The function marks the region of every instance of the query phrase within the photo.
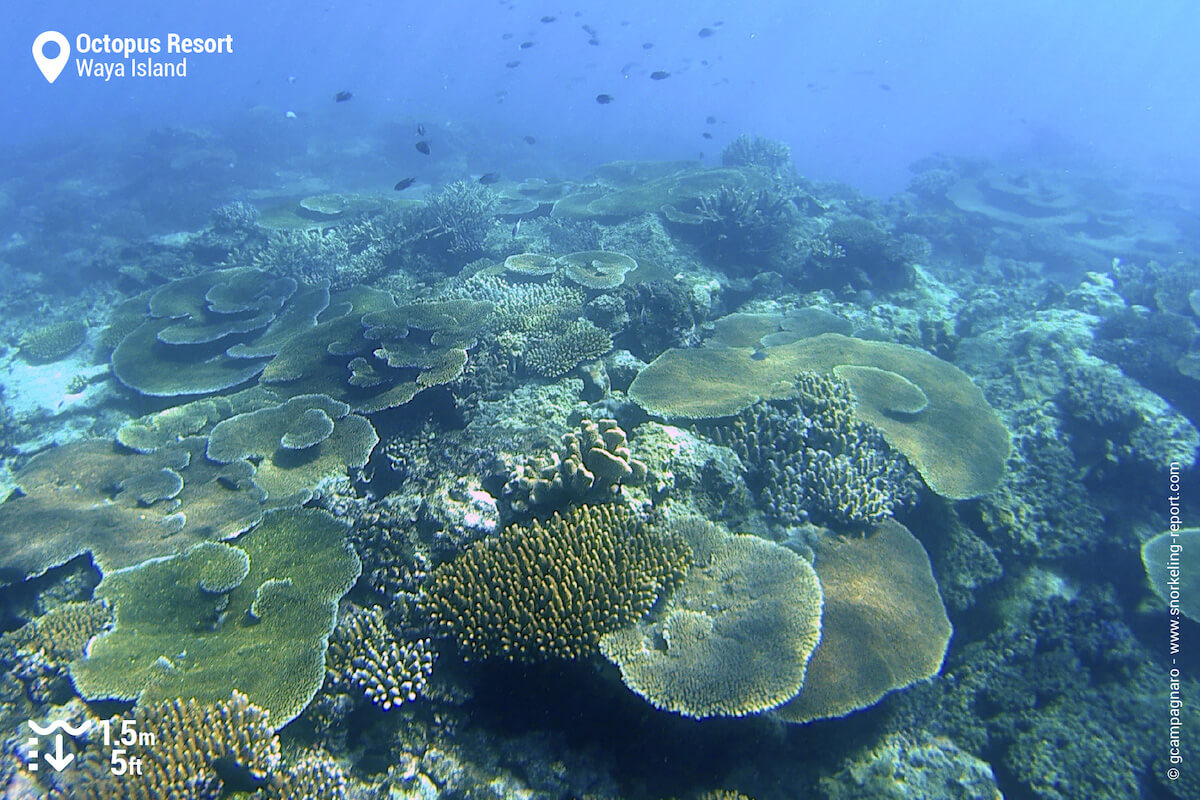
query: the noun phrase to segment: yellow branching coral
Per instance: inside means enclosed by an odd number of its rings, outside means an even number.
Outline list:
[[[455,638],[466,657],[530,661],[551,658],[572,659],[595,650],[602,635],[638,621],[649,611],[658,597],[681,580],[690,561],[690,550],[682,539],[642,520],[627,508],[616,506],[585,506],[528,526],[511,526],[497,537],[483,540],[459,557],[436,568],[430,575],[423,604],[439,633]]]
[[[110,729],[109,745],[99,735],[91,736],[77,768],[65,771],[61,796],[86,800],[126,800],[223,797],[252,788],[265,800],[300,797],[309,800],[345,800],[346,780],[340,769],[324,754],[310,753],[290,764],[285,761],[268,712],[250,702],[246,695],[233,691],[231,698],[207,704],[191,699],[167,699],[137,706],[124,721],[120,716],[101,723]],[[114,758],[139,759],[140,774],[113,774]],[[140,741],[131,745],[122,743],[122,722],[137,732]]]

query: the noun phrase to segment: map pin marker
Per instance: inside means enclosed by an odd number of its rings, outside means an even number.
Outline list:
[[[65,67],[70,56],[70,48],[69,43],[65,36],[59,32],[50,30],[39,34],[34,41],[32,51],[36,64],[48,82],[53,84]],[[45,46],[49,41],[58,45],[59,51],[57,56],[51,58],[46,57],[43,51]]]

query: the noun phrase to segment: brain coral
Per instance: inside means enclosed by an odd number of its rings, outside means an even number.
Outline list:
[[[822,593],[812,566],[790,550],[752,535],[726,536],[712,548],[707,563],[694,564],[661,613],[648,620],[602,636],[601,652],[619,667],[626,685],[657,707],[691,717],[740,716],[770,709],[792,698],[804,685],[806,666],[821,636]]]
[[[843,538],[824,533],[814,544],[816,572],[823,590],[825,603],[821,642],[809,664],[804,686],[799,695],[772,712],[785,721],[795,723],[845,715],[876,703],[884,694],[938,674],[952,632],[926,552],[913,535],[901,525],[889,519],[865,537]]]
[[[86,658],[72,663],[71,674],[80,695],[89,699],[114,698],[144,702],[175,697],[193,697],[202,702],[216,702],[236,688],[271,713],[271,725],[280,728],[303,710],[324,680],[326,644],[334,626],[338,601],[356,581],[362,565],[345,540],[346,526],[321,510],[296,509],[270,512],[258,527],[238,539],[236,545],[206,542],[178,556],[106,575],[96,589],[96,596],[108,600],[115,613],[115,627],[94,641]]]
[[[830,372],[843,364],[894,373],[899,379],[859,370],[844,370],[853,388],[858,384],[856,416],[876,426],[890,445],[906,456],[934,492],[951,499],[968,499],[992,491],[1002,477],[1011,446],[1010,435],[977,386],[960,369],[925,352],[898,344],[862,340],[837,334],[824,334],[758,351],[748,348],[703,348],[666,351],[640,372],[630,387],[629,396],[650,413],[671,417],[702,419],[733,415],[759,400],[785,398],[791,393],[791,382],[800,371]],[[926,396],[928,404],[917,413],[895,413],[920,405],[914,387]]]
[[[681,579],[690,560],[690,550],[682,539],[645,522],[623,506],[582,506],[543,522],[535,521],[528,526],[509,526],[497,537],[481,540],[460,556],[435,568],[426,583],[424,605],[438,633],[455,638],[466,657],[530,661],[551,658],[572,659],[595,650],[601,635],[637,621],[649,611],[656,599]]]

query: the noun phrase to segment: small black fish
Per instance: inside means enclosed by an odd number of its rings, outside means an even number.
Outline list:
[[[430,147],[427,141],[422,140],[415,144],[415,148],[421,153],[425,155],[430,155]]]
[[[535,46],[535,42],[531,41],[526,41],[519,45],[520,49],[527,49],[531,48]]]
[[[593,36],[596,36],[596,31],[589,24],[585,24],[581,26],[582,30],[583,30]]]
[[[706,139],[710,139],[710,141],[713,137],[712,134],[706,131],[702,133],[702,137]]]
[[[426,133],[425,125],[419,123],[417,127],[417,131],[419,136],[424,137]]]
[[[890,85],[885,83],[881,83],[880,85],[879,83],[879,88],[884,91],[891,91],[891,89]]]
[[[529,145],[533,145],[536,144],[536,138],[530,135],[523,136],[523,141]]]
[[[588,44],[592,46],[598,46],[600,45],[600,41],[596,38],[592,38],[588,40]]]
[[[415,182],[415,178],[411,177],[407,177],[397,182],[394,187],[394,191],[401,191],[410,187]]]
[[[706,117],[705,123],[710,125],[717,123],[717,119],[714,115],[710,115]]]
[[[714,35],[715,31],[711,28],[707,27],[703,27],[698,32],[698,36],[701,38],[708,38]]]
[[[552,23],[556,21],[556,17],[551,15],[547,15],[542,17],[540,21],[545,24]]]
[[[610,95],[606,94],[598,94],[595,99],[598,104],[608,104],[612,102],[614,98]]]
[[[342,90],[338,92],[335,96],[335,102],[339,103],[349,101],[353,96],[351,92]]]
[[[481,175],[478,179],[478,183],[484,185],[489,185],[497,183],[500,179],[499,173],[491,172]]]
[[[671,76],[669,72],[659,70],[651,73],[649,77],[653,80],[663,80]]]
[[[506,63],[506,68],[515,68],[519,66],[521,62],[520,60],[513,60]]]
[[[654,47],[654,43],[650,42],[647,42],[642,44],[642,48],[646,50],[652,49]]]
[[[223,792],[253,792],[267,785],[270,781],[266,776],[257,774],[248,767],[242,764],[232,757],[219,757],[212,760],[211,765],[220,779]]]

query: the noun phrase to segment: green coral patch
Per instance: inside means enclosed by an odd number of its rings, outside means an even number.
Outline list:
[[[258,463],[254,481],[267,493],[268,503],[273,507],[301,505],[311,499],[314,490],[327,480],[345,475],[347,468],[363,467],[379,440],[374,428],[366,418],[350,413],[350,407],[325,395],[301,395],[279,405],[235,416],[218,423],[209,436],[207,455],[212,461],[227,463],[245,459]]]
[[[87,699],[112,698],[146,703],[170,698],[194,698],[200,702],[218,702],[236,689],[270,712],[270,724],[277,729],[301,713],[325,679],[325,653],[335,621],[338,600],[350,589],[362,569],[359,560],[344,538],[347,527],[321,510],[292,510],[268,513],[262,524],[232,545],[199,545],[183,554],[106,575],[95,592],[112,606],[116,620],[112,630],[93,641],[86,658],[73,662],[70,671],[77,690]]]
[[[23,492],[0,505],[0,584],[33,576],[88,551],[103,573],[150,559],[174,555],[197,543],[229,538],[245,531],[262,517],[262,492],[252,483],[253,467],[242,461],[220,466],[204,461],[202,439],[190,438],[149,455],[126,452],[106,440],[82,440],[37,454],[15,477]]]

